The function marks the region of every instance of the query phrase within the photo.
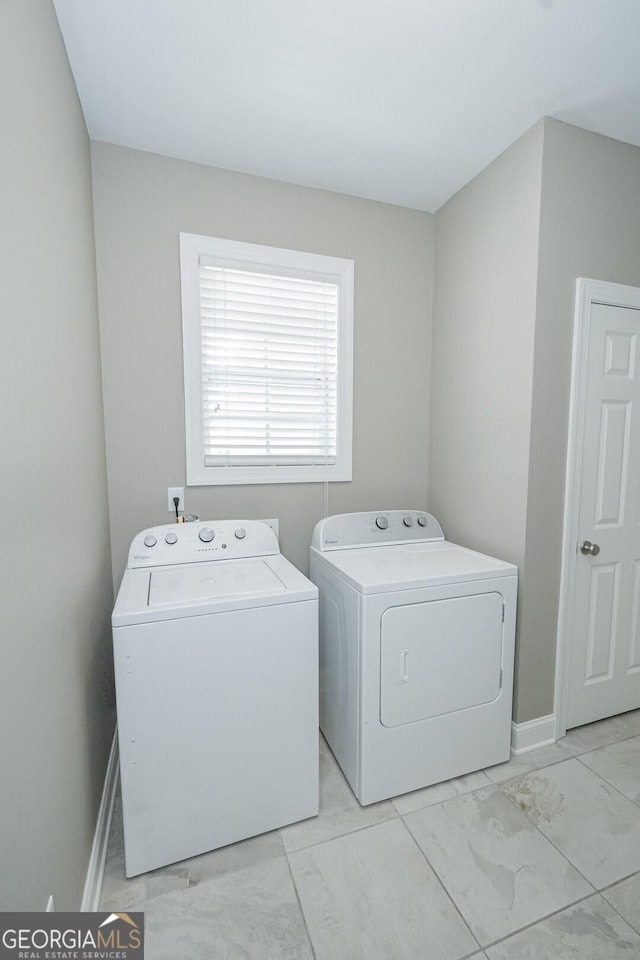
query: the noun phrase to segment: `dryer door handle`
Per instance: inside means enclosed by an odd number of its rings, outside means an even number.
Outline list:
[[[399,650],[398,657],[399,655],[399,677],[398,684],[405,684],[409,682],[410,678],[411,656],[411,650],[409,649]]]

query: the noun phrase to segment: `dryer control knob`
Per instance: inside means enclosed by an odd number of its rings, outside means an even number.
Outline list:
[[[376,517],[376,525],[380,530],[384,530],[388,528],[388,524],[389,522],[387,517],[383,516]]]
[[[212,541],[214,539],[215,535],[214,531],[209,527],[205,527],[200,530],[199,535],[199,539],[203,542],[207,543]]]
[[[246,532],[245,528],[241,527],[235,530],[235,537],[240,540],[245,538],[246,536]]]
[[[407,527],[412,527],[413,525],[413,518],[410,516],[405,516],[403,519],[403,524]]]
[[[178,538],[175,532],[168,532],[165,537],[165,542],[170,545],[177,543]]]
[[[150,548],[156,545],[158,539],[154,535],[150,534],[144,538],[144,545]]]
[[[428,520],[427,522],[427,517],[421,514],[418,518],[418,524],[423,527],[427,526]]]

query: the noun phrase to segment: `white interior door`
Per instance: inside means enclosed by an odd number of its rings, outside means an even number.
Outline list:
[[[583,369],[579,373],[580,389],[573,395],[574,439],[574,549],[572,586],[567,602],[567,637],[569,644],[566,714],[566,727],[573,727],[640,706],[640,289],[599,284],[614,295],[608,302],[596,302],[596,298],[582,295],[582,349],[575,354]],[[624,290],[621,303],[610,302]],[[565,537],[565,555],[572,548]]]

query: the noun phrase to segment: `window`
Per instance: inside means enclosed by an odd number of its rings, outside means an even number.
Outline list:
[[[233,241],[180,234],[188,484],[231,484],[351,480],[353,273],[353,261]]]

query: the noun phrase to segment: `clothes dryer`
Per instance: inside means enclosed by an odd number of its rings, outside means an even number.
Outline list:
[[[112,618],[124,828],[126,875],[131,876],[318,814],[318,589],[281,555],[274,532],[263,522],[244,520],[165,525],[143,531],[134,538]]]
[[[320,590],[320,726],[358,800],[363,806],[505,761],[510,757],[517,567],[447,541],[437,520],[424,512],[409,510],[347,514],[325,518],[315,528],[311,545],[310,577]]]

